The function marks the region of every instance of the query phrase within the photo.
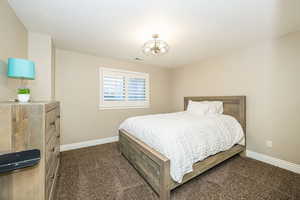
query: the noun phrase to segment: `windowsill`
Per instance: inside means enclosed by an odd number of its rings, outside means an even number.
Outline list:
[[[118,110],[125,109],[146,109],[150,108],[150,105],[140,106],[107,106],[99,105],[99,110],[113,110],[120,109]]]

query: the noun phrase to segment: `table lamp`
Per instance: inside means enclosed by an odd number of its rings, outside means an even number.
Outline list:
[[[21,85],[18,90],[18,98],[19,102],[28,102],[30,99],[30,89],[26,87],[25,83],[24,82],[25,79],[30,80],[34,80],[35,78],[35,63],[31,61],[24,59],[13,58],[9,58],[8,61],[8,65],[7,76],[11,78],[21,79]]]

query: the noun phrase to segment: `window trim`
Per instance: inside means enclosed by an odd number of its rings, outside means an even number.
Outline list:
[[[150,106],[150,77],[148,73],[142,72],[131,71],[127,70],[123,70],[112,68],[103,67],[99,67],[99,110],[116,109],[132,109],[145,108],[149,108]],[[122,102],[114,103],[117,105],[112,105],[114,104],[113,102],[107,103],[104,102],[103,93],[103,77],[104,71],[108,71],[114,73],[127,74],[126,78],[127,77],[129,77],[128,73],[129,74],[142,77],[146,79],[146,101],[144,102],[138,102],[124,101],[122,106]],[[126,99],[127,97],[127,92],[126,94]],[[126,83],[127,85],[127,80]]]

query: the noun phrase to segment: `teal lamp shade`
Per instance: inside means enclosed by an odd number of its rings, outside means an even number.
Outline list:
[[[9,58],[8,61],[8,67],[7,76],[11,78],[17,78],[34,80],[35,78],[35,63],[31,61],[25,59]]]

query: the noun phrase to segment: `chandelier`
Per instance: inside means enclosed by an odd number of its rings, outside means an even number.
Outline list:
[[[158,40],[159,36],[158,34],[153,34],[152,36],[153,40],[148,41],[143,45],[142,50],[145,55],[150,55],[157,56],[165,54],[168,52],[169,48],[168,44],[164,41],[160,40]]]

